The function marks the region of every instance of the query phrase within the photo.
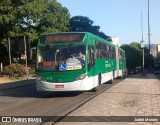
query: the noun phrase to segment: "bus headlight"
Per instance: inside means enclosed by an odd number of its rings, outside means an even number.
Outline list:
[[[80,80],[84,79],[87,75],[86,72],[85,74],[83,74],[75,78],[75,80]]]

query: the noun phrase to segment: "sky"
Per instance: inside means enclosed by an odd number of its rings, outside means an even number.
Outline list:
[[[96,25],[100,26],[100,31],[104,32],[106,35],[111,36],[115,36],[119,37],[120,44],[129,44],[132,42],[139,42],[142,40],[141,19],[141,10],[142,12],[143,36],[145,44],[148,44],[148,0],[57,0],[62,6],[67,8],[68,9],[71,16],[71,17],[78,16],[86,16],[90,18],[95,23],[92,25]],[[149,0],[150,9],[149,13],[150,13],[150,43],[153,44],[160,44],[160,0]]]

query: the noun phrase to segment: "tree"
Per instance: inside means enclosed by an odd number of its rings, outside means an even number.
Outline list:
[[[16,12],[13,7],[12,2],[11,0],[1,0],[0,5],[0,42],[1,42],[3,38],[7,36],[8,32],[9,31],[11,30],[13,22],[15,21]]]
[[[129,71],[136,68],[137,67],[142,67],[142,50],[139,43],[135,42],[130,43],[132,44],[126,45],[128,44],[123,44],[121,47],[124,51],[125,49],[126,57],[127,68]],[[145,55],[144,56],[145,68],[147,68],[147,69],[153,66],[154,60],[152,55],[150,54],[149,53],[148,47],[147,49],[145,46],[144,51]]]
[[[38,38],[37,37],[37,36],[42,33],[50,33],[63,31],[67,31],[69,22],[70,15],[67,8],[63,7],[62,6],[62,5],[55,0],[6,0],[2,0],[0,3],[0,30],[0,40],[9,36],[11,36],[28,35],[31,41]]]
[[[109,39],[109,36],[105,35],[101,30],[100,32],[100,26],[94,26],[93,24],[94,22],[92,20],[85,16],[75,16],[71,18],[69,22],[69,31],[74,32],[79,32],[77,31],[84,32],[89,32],[99,36],[105,39]]]
[[[63,32],[68,31],[68,28],[70,15],[67,8],[61,6],[61,4],[56,2],[56,0],[52,0],[52,2],[47,3],[47,10],[45,10],[41,18],[40,19],[40,24],[38,26],[38,31],[41,33],[48,33],[59,32]]]
[[[128,70],[131,71],[131,70],[136,68],[137,67],[142,65],[140,65],[141,61],[140,56],[141,58],[140,54],[141,55],[139,52],[138,50],[137,52],[137,49],[130,45],[125,45],[127,44],[121,46],[121,47],[124,51],[125,49],[126,59],[126,65]]]
[[[154,67],[154,61],[155,63],[153,56],[149,53],[149,49],[146,47],[144,49],[144,63],[145,61],[144,66],[145,68],[149,69]]]
[[[8,36],[12,37],[24,35],[29,36],[29,40],[32,42],[37,40],[39,35],[43,33],[50,33],[68,31],[68,28],[70,15],[67,8],[63,7],[62,6],[61,4],[56,1],[58,0],[1,0],[0,5],[0,40],[2,48],[6,47],[6,43],[7,39]],[[3,55],[3,53],[0,49],[0,53],[2,53]],[[35,43],[31,44],[35,46]]]

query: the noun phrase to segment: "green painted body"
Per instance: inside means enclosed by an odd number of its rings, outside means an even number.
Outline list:
[[[119,49],[120,53],[121,51],[122,58],[119,59],[119,69],[122,70],[126,70],[126,64],[125,51],[120,48]]]
[[[109,72],[112,72],[117,70],[116,63],[116,59],[104,58],[97,58],[99,57],[94,58],[94,63],[90,69],[89,66],[89,59],[88,61],[89,55],[89,46],[92,46],[94,50],[94,57],[97,53],[96,42],[97,40],[103,43],[113,47],[114,49],[115,47],[115,45],[101,38],[90,33],[85,32],[85,39],[84,37],[83,41],[75,42],[73,43],[72,41],[72,44],[78,45],[84,44],[86,47],[86,54],[85,67],[81,69],[77,70],[66,71],[62,71],[54,72],[52,71],[36,70],[36,74],[44,79],[46,80],[44,81],[50,82],[57,83],[55,82],[67,83],[75,81],[76,78],[81,75],[85,73],[86,73],[88,77],[95,76],[101,73],[101,74]],[[119,60],[119,69],[121,70],[126,69],[126,64],[125,60]],[[54,43],[54,45],[63,45],[70,44],[69,42],[65,43]],[[37,46],[45,46],[48,44],[43,43],[42,45],[41,41],[39,41]],[[77,33],[76,31],[75,33]],[[73,32],[72,33],[73,35]]]
[[[126,61],[122,60],[119,60],[119,69],[122,70],[126,70]]]
[[[111,72],[116,70],[116,60],[112,59],[97,59],[95,64],[91,70],[89,72],[88,70],[88,74],[89,78],[90,76],[94,76],[100,74]],[[110,65],[110,67],[105,67],[108,65]]]

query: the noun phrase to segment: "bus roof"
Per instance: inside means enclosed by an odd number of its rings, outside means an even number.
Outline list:
[[[45,36],[55,35],[66,34],[85,34],[83,35],[87,36],[97,39],[97,41],[99,41],[107,44],[113,47],[117,46],[108,41],[100,37],[89,32],[58,32],[56,33],[51,33],[43,34],[39,35],[42,37]]]

